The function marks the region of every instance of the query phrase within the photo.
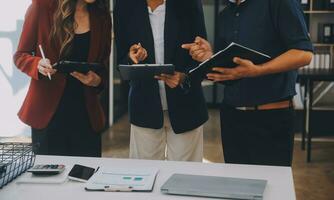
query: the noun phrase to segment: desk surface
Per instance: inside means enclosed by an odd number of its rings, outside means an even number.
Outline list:
[[[6,186],[0,190],[0,199],[3,200],[88,200],[94,199],[105,200],[117,199],[115,200],[167,200],[171,199],[182,200],[191,200],[195,197],[171,196],[160,193],[160,188],[165,181],[174,173],[180,173],[202,175],[220,176],[259,179],[265,179],[269,181],[264,196],[264,200],[295,200],[295,193],[291,168],[283,167],[254,166],[246,165],[212,164],[186,162],[154,161],[123,159],[99,158],[58,157],[52,156],[37,156],[36,160],[36,164],[65,164],[67,168],[71,168],[75,164],[80,164],[93,167],[95,168],[99,166],[120,168],[121,167],[135,167],[140,168],[155,167],[160,169],[153,192],[151,193],[119,193],[97,192],[86,192],[84,189],[84,183],[71,182],[67,182],[63,184],[16,184],[15,181]],[[207,198],[195,198],[199,200]]]

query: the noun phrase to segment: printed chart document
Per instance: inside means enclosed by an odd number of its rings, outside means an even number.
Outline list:
[[[237,66],[233,61],[233,58],[236,57],[249,60],[253,62],[255,64],[262,64],[267,62],[272,59],[271,58],[271,57],[265,54],[252,49],[246,47],[236,43],[231,43],[229,46],[213,55],[211,58],[205,61],[200,64],[195,68],[189,71],[190,76],[191,75],[196,75],[194,74],[201,76],[205,78],[208,73],[212,72],[212,68],[217,67],[233,68]]]
[[[153,189],[154,183],[159,170],[155,168],[147,169],[122,169],[104,168],[100,168],[90,179],[87,183],[85,189],[88,191],[102,191],[129,192],[133,191],[134,192],[138,191],[143,192],[151,192]]]

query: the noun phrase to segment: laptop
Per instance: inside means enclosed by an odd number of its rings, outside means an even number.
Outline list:
[[[252,200],[262,200],[264,192],[267,182],[266,180],[246,179],[234,178],[223,177],[205,176],[194,175],[178,174],[173,174],[161,188],[161,192],[166,194],[177,195],[194,196],[207,197],[229,199]]]

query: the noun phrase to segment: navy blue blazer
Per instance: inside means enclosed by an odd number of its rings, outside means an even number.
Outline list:
[[[188,51],[181,48],[181,44],[193,42],[196,36],[206,37],[206,33],[202,5],[200,0],[166,0],[165,37],[165,63],[176,65],[176,71],[182,72],[186,72],[198,64],[189,55]],[[155,63],[154,41],[150,23],[146,0],[116,0],[114,12],[116,45],[117,49],[117,58],[119,64],[129,64],[131,61],[128,56],[129,49],[134,44],[141,43],[148,53],[148,58],[142,62],[151,64]],[[175,133],[183,133],[197,128],[205,123],[208,119],[208,114],[200,79],[192,78],[191,83],[191,88],[186,92],[180,87],[173,89],[166,86],[166,90],[168,106],[168,110],[172,127]],[[158,81],[154,79],[142,81],[130,81],[129,103],[128,101],[130,122],[136,126],[155,129],[159,129],[163,127],[163,113],[159,91]]]

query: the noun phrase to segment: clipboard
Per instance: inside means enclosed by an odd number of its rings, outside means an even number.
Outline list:
[[[133,65],[119,65],[118,68],[120,72],[121,78],[124,80],[147,80],[154,79],[154,76],[164,74],[170,74],[170,75],[174,74],[175,70],[175,66],[172,64],[137,64]]]
[[[233,68],[237,66],[233,61],[234,56],[235,57],[239,57],[243,59],[251,60],[254,64],[262,64],[267,62],[271,60],[270,56],[260,52],[241,45],[233,42],[224,49],[220,51],[215,54],[210,58],[189,71],[189,75],[197,75],[201,77],[206,78],[206,74],[211,73],[216,73],[212,71],[212,68],[217,67]]]
[[[123,169],[113,168],[100,168],[100,170],[98,171],[90,178],[85,187],[85,191],[94,191],[117,192],[152,192],[156,178],[157,174],[158,174],[159,170],[155,168],[139,169],[127,169],[121,168]]]
[[[72,61],[68,61],[62,60],[64,61],[60,61],[54,64],[53,63],[53,68],[57,70],[57,72],[68,74],[73,72],[76,71],[80,73],[86,74],[90,71],[98,72],[99,71],[103,69],[103,65],[99,63],[80,62]]]

